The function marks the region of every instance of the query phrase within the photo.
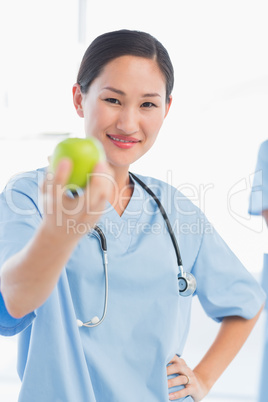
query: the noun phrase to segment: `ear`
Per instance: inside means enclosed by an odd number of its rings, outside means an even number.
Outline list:
[[[166,103],[166,109],[164,119],[166,117],[169,111],[172,101],[172,99],[173,99],[171,95],[169,97],[169,103]]]
[[[73,87],[72,91],[73,93],[73,102],[76,109],[77,113],[80,117],[84,117],[83,107],[82,104],[83,96],[81,90],[80,85],[76,83]]]

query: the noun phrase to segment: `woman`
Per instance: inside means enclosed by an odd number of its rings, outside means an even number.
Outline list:
[[[72,168],[69,160],[62,160],[54,176],[47,174],[40,195],[38,187],[47,172],[43,169],[13,179],[1,196],[1,289],[3,300],[1,306],[1,331],[5,336],[21,332],[18,369],[22,382],[20,401],[77,401],[142,402],[176,400],[201,401],[241,347],[252,329],[260,312],[264,296],[258,285],[207,221],[202,212],[174,188],[153,178],[129,175],[129,166],[152,147],[172,103],[173,69],[167,51],[158,41],[147,33],[122,30],[105,34],[95,39],[84,55],[73,91],[74,105],[78,115],[84,119],[86,136],[94,136],[102,142],[107,158],[107,163],[98,165],[83,195],[72,198],[62,191]],[[145,183],[155,194],[164,206],[179,243],[185,270],[196,276],[197,286],[196,293],[208,315],[222,323],[217,339],[193,371],[181,358],[189,326],[191,297],[181,297],[177,278],[180,271],[165,221],[153,196],[146,191],[141,183]],[[106,317],[101,325],[95,315],[101,316],[105,297],[105,279],[103,274],[98,232],[91,230],[97,224],[106,235],[109,261],[109,297]],[[82,325],[88,321],[92,328]]]
[[[250,198],[249,213],[253,215],[262,215],[268,226],[268,139],[261,144],[261,145],[259,150],[257,164]],[[262,361],[262,366],[258,398],[258,402],[266,402],[268,392],[267,373],[267,359],[268,353],[267,330],[268,322],[266,317],[264,351]],[[268,255],[266,252],[263,257],[262,285],[267,295],[268,293]],[[266,302],[265,310],[267,315],[267,304]]]

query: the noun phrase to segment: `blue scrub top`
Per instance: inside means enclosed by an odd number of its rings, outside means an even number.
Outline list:
[[[98,224],[106,235],[108,251],[109,294],[107,316],[102,324],[94,328],[78,327],[76,320],[89,321],[94,315],[102,316],[105,286],[103,264],[98,238],[92,234],[84,235],[63,270],[57,285],[47,301],[39,308],[21,319],[14,319],[9,315],[0,297],[0,333],[7,336],[19,333],[18,370],[22,383],[19,402],[71,401],[82,402],[104,401],[115,402],[167,402],[169,390],[167,384],[166,366],[175,354],[182,355],[189,328],[191,305],[191,297],[183,297],[179,295],[177,282],[178,268],[174,249],[161,214],[154,200],[135,182],[133,195],[121,218],[107,202],[106,209]],[[139,176],[158,196],[165,208],[179,243],[185,270],[193,273],[197,281],[196,294],[207,314],[217,322],[226,316],[238,315],[249,319],[256,315],[264,300],[264,294],[258,284],[224,242],[200,210],[172,186],[152,178]],[[0,197],[0,267],[11,256],[22,248],[32,238],[42,219],[42,198],[39,187],[43,180],[45,168],[36,171],[22,174],[12,179]],[[189,402],[193,399],[189,396],[182,400]]]
[[[261,215],[263,210],[268,210],[268,139],[261,144],[259,149],[256,167],[251,194],[250,193],[249,213],[253,215]],[[266,314],[265,331],[264,344],[260,380],[258,392],[258,402],[263,402],[267,400],[268,390],[267,373],[268,375],[268,339],[267,335],[268,321],[268,317]],[[263,259],[263,265],[261,283],[267,295],[268,295],[268,254],[264,254]],[[266,300],[265,310],[268,311],[268,300]]]
[[[268,210],[268,139],[261,144],[259,149],[255,172],[253,180],[253,183],[249,201],[249,214],[254,215],[261,215],[263,210]],[[264,253],[263,264],[262,277],[261,281],[262,285],[268,295],[268,255]],[[268,301],[266,298],[266,304],[265,308],[268,309]]]
[[[252,190],[250,195],[249,206],[249,213],[253,215],[261,215],[263,210],[268,210],[268,140],[262,143],[259,149],[257,162],[253,181]]]

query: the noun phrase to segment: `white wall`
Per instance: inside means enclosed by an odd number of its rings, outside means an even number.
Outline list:
[[[87,1],[85,44],[78,43],[78,0],[48,0],[44,2],[40,0],[2,2],[0,32],[4,57],[0,65],[0,137],[8,140],[16,138],[40,138],[41,133],[70,133],[83,136],[83,124],[74,112],[71,95],[72,85],[75,81],[81,55],[94,37],[106,31],[123,28],[146,30],[156,36],[168,49],[174,64],[175,76],[174,101],[157,143],[145,158],[135,164],[134,170],[170,181],[194,199],[249,269],[254,272],[261,271],[262,253],[268,243],[261,218],[252,218],[247,213],[250,177],[254,170],[259,143],[267,138],[268,74],[268,27],[267,22],[268,6],[266,1],[228,0],[223,2],[213,0],[197,1],[149,1],[137,0],[131,3],[123,0],[94,2]],[[1,187],[10,173],[30,168],[46,162],[47,148],[51,152],[56,141],[47,140],[47,146],[34,146],[34,164],[18,147],[15,158],[6,155],[9,148],[7,141],[0,143]]]

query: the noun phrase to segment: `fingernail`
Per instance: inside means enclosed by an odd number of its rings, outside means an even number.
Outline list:
[[[66,167],[66,166],[70,166],[73,162],[72,163],[72,159],[65,157],[63,158],[59,161],[59,163],[60,165]]]
[[[169,398],[170,400],[174,400],[176,398],[175,394],[169,394]]]

